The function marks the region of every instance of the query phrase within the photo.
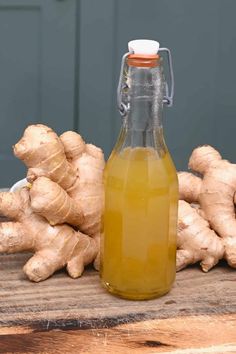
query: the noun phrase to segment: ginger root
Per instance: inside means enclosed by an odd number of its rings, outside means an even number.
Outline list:
[[[14,193],[8,192],[0,193],[0,214],[6,216],[10,221],[0,223],[0,252],[11,253],[30,251],[34,253],[24,267],[24,271],[30,280],[38,282],[49,277],[57,270],[66,266],[70,276],[74,278],[79,277],[87,264],[94,262],[94,266],[98,269],[99,265],[99,250],[101,219],[104,201],[103,190],[103,171],[105,163],[102,150],[93,145],[85,143],[80,135],[71,131],[63,133],[60,137],[50,128],[41,124],[36,124],[28,127],[20,141],[14,146],[14,154],[28,166],[27,178],[29,185]],[[222,159],[221,155],[211,146],[201,146],[193,151],[189,161],[189,166],[193,171],[198,173],[199,177],[191,173],[183,172],[178,173],[180,198],[179,205],[177,249],[177,271],[182,269],[188,265],[200,261],[202,269],[206,272],[216,265],[221,258],[225,257],[229,265],[236,268],[236,222],[235,218],[236,188],[236,165]],[[199,208],[193,207],[189,203],[197,203]]]
[[[178,271],[184,268],[188,265],[201,261],[200,265],[203,271],[206,272],[212,268],[224,256],[224,247],[221,240],[210,227],[208,222],[200,216],[197,210],[188,203],[183,200],[179,201],[178,223],[177,254],[176,265],[177,271]]]
[[[189,166],[191,170],[198,173],[200,178],[190,173],[182,172],[178,174],[179,182],[180,199],[184,200],[190,203],[199,203],[200,207],[200,215],[208,221],[211,228],[215,232],[214,241],[209,232],[205,231],[202,234],[200,220],[196,221],[195,230],[191,230],[191,239],[194,237],[204,238],[204,246],[207,243],[208,250],[215,243],[219,243],[219,236],[224,249],[223,255],[220,248],[215,253],[215,260],[224,257],[232,268],[236,268],[236,229],[235,210],[236,174],[236,164],[233,164],[226,160],[222,159],[221,155],[212,147],[207,145],[196,148],[191,155],[189,162]],[[194,251],[194,247],[189,246],[195,253],[195,259],[199,258],[199,251]],[[216,263],[212,261],[212,266]],[[185,246],[182,245],[183,251]]]
[[[26,129],[22,138],[14,147],[14,154],[25,163],[28,168],[27,179],[30,185],[14,193],[4,192],[0,194],[0,213],[13,221],[0,223],[0,252],[11,253],[26,251],[36,252],[24,267],[24,271],[30,280],[39,281],[46,279],[57,270],[65,266],[70,276],[76,278],[82,274],[84,266],[94,261],[95,268],[99,267],[99,249],[101,218],[103,207],[103,186],[102,179],[105,162],[101,149],[84,142],[80,135],[74,132],[66,132],[60,137],[50,128],[41,124],[31,125]]]

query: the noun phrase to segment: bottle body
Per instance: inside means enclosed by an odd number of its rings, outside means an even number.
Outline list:
[[[107,163],[104,174],[105,196],[105,205],[101,246],[101,279],[104,286],[112,293],[125,298],[136,300],[147,299],[161,296],[170,290],[175,278],[177,217],[178,187],[176,171],[164,141],[160,116],[162,109],[162,81],[160,75],[158,82],[155,71],[150,74],[149,68],[136,67],[131,69],[128,75],[131,80],[129,92],[130,113],[124,120],[118,141]]]

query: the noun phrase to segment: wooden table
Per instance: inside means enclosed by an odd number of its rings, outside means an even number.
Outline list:
[[[115,354],[144,353],[202,354],[207,353],[236,353],[236,271],[229,268],[223,263],[207,274],[202,273],[198,267],[193,267],[178,273],[175,285],[169,294],[159,299],[147,301],[128,301],[117,298],[109,294],[100,286],[98,273],[89,268],[80,279],[73,280],[66,275],[65,271],[59,272],[49,279],[38,284],[32,283],[26,279],[21,269],[30,255],[23,254],[19,255],[0,255],[0,353],[94,353],[98,354],[109,353]]]

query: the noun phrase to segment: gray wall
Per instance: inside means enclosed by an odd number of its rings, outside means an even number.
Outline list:
[[[235,91],[236,73],[236,26],[235,22],[236,0],[77,0],[0,0],[0,164],[1,168],[0,185],[6,187],[25,174],[24,170],[11,155],[11,147],[18,139],[27,124],[38,121],[51,125],[59,133],[66,129],[78,129],[88,141],[98,144],[104,149],[107,157],[115,142],[120,126],[121,121],[116,109],[116,92],[121,56],[127,49],[127,41],[137,38],[149,38],[159,40],[162,46],[170,47],[173,56],[176,86],[174,107],[165,109],[164,123],[166,140],[178,169],[186,169],[188,157],[194,147],[200,144],[211,144],[218,148],[225,157],[236,162],[234,133],[236,129],[236,95]]]
[[[145,38],[158,39],[162,45],[171,48],[173,56],[176,85],[174,107],[166,109],[164,122],[166,140],[178,169],[186,169],[188,157],[194,147],[200,144],[212,144],[221,151],[224,156],[236,162],[234,133],[236,129],[236,71],[235,67],[236,59],[236,0],[230,0],[124,0],[114,1],[108,0],[96,1],[89,0],[82,1],[81,12],[82,16],[80,20],[81,56],[80,66],[81,70],[80,105],[80,129],[89,138],[103,146],[107,153],[113,146],[120,124],[120,120],[116,112],[116,101],[115,92],[118,78],[121,55],[127,50],[126,43],[130,40],[136,38]]]
[[[48,0],[0,0],[0,187],[8,187],[18,179],[24,177],[25,169],[22,163],[12,156],[12,145],[17,142],[26,126],[33,123],[40,122],[48,124],[59,132],[73,128],[75,118],[74,113],[75,73],[76,4],[75,0],[64,1]]]

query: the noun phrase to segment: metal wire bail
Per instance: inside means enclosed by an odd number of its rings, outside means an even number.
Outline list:
[[[163,99],[163,103],[167,104],[168,107],[170,107],[173,105],[174,89],[174,74],[173,69],[172,58],[170,50],[167,48],[159,48],[159,52],[166,52],[168,61],[169,72],[170,78],[170,86],[171,86],[169,95],[169,88],[167,82],[166,83],[166,91],[165,95]]]
[[[166,81],[165,94],[163,99],[163,103],[170,107],[173,105],[174,89],[174,77],[172,59],[171,53],[169,49],[167,48],[159,48],[159,52],[166,52],[167,56],[168,62],[170,81],[170,91],[167,83]],[[126,62],[126,58],[133,52],[128,52],[123,55],[121,62],[121,67],[118,85],[117,90],[117,102],[119,111],[122,117],[126,116],[129,110],[129,107],[123,102],[122,101],[122,90],[127,86],[123,84],[123,79],[124,69]]]
[[[128,112],[128,108],[126,104],[122,102],[122,95],[123,83],[123,79],[124,67],[126,62],[126,58],[132,53],[130,52],[128,52],[124,54],[121,61],[121,67],[119,79],[117,91],[117,102],[119,111],[121,115],[121,116],[125,116]]]

